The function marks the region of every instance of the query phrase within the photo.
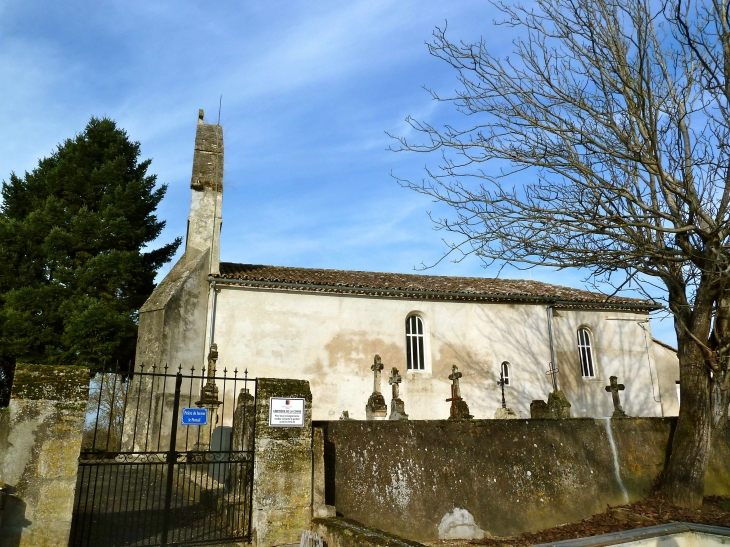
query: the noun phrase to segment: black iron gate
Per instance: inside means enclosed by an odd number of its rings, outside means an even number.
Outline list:
[[[167,367],[145,370],[141,367],[132,373],[97,373],[92,381],[90,404],[80,458],[70,545],[74,547],[97,546],[109,547],[187,545],[250,541],[255,415],[255,380],[238,374],[217,376],[191,370],[189,374],[167,372]]]

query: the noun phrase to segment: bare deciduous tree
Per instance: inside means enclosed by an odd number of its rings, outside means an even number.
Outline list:
[[[105,372],[99,372],[91,379],[85,426],[82,439],[82,450],[87,451],[113,453],[121,450],[127,395],[129,388],[129,378],[117,373]]]
[[[485,262],[502,261],[521,266],[583,267],[619,288],[653,285],[662,287],[675,324],[680,362],[681,409],[663,484],[664,493],[675,503],[690,506],[701,503],[712,434],[718,428],[727,426],[730,340],[729,244],[730,165],[727,145],[730,141],[730,27],[728,2],[706,0],[688,5],[679,0],[658,3],[645,0],[537,0],[533,8],[496,4],[520,37],[514,40],[512,57],[500,58],[489,53],[485,43],[450,42],[444,29],[436,29],[428,50],[457,70],[461,88],[447,98],[432,92],[434,99],[451,103],[468,116],[465,129],[452,126],[437,127],[409,117],[408,121],[421,137],[418,141],[399,136],[397,150],[441,153],[442,162],[421,182],[402,180],[403,184],[450,206],[454,216],[436,219],[437,226],[460,236],[448,252],[479,255]],[[505,181],[518,179],[519,185],[507,187]]]

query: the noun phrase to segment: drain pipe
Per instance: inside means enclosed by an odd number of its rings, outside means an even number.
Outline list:
[[[217,295],[220,289],[217,288],[216,281],[213,281],[212,284],[213,293],[212,306],[212,312],[210,334],[210,345],[214,344],[215,326],[216,315]]]
[[[550,369],[548,372],[551,376],[554,391],[558,391],[557,375],[557,371],[555,353],[554,345],[553,326],[552,318],[553,314],[553,305],[546,306],[547,313],[549,338],[550,352],[551,356]]]

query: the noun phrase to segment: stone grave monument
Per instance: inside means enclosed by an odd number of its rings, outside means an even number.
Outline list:
[[[623,409],[620,403],[619,393],[617,392],[624,390],[625,388],[624,384],[618,384],[616,376],[610,376],[610,385],[605,387],[606,391],[611,393],[614,407],[612,418],[623,418],[628,417],[626,413]]]
[[[207,380],[201,391],[200,400],[195,403],[199,408],[206,408],[208,411],[208,426],[199,427],[198,437],[195,450],[200,451],[206,451],[210,450],[211,434],[218,421],[218,417],[217,412],[220,405],[218,388],[215,381],[216,364],[218,357],[218,353],[217,344],[213,343],[210,347],[208,357]]]
[[[451,403],[449,420],[472,419],[473,417],[469,412],[468,404],[461,398],[459,380],[463,375],[458,369],[457,365],[452,365],[452,372],[447,378],[452,381],[451,390],[451,398],[445,400]]]
[[[506,402],[505,397],[504,388],[506,384],[503,372],[500,372],[500,379],[498,383],[501,389],[501,407],[495,412],[494,419],[518,419],[519,417],[513,409],[506,407]]]
[[[373,372],[374,377],[373,392],[369,398],[366,407],[366,420],[372,420],[380,418],[385,418],[387,415],[387,405],[383,396],[380,390],[381,377],[381,373],[384,368],[380,356],[376,354],[374,357],[373,365],[370,367]]]
[[[393,367],[391,373],[389,380],[389,383],[392,387],[391,414],[390,412],[389,420],[403,420],[408,419],[408,415],[405,413],[404,406],[404,402],[399,397],[399,385],[402,381],[402,377],[399,373],[397,368]]]

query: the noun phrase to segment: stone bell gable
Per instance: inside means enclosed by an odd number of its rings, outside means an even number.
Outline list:
[[[210,259],[210,273],[218,274],[220,233],[222,220],[221,216],[223,185],[223,171],[224,152],[222,126],[203,123],[203,110],[200,110],[196,134],[191,181],[191,201],[186,240],[185,257],[187,261],[192,260],[208,249],[212,249]]]
[[[209,304],[209,288],[207,276],[219,273],[219,256],[223,183],[224,148],[222,126],[205,123],[203,109],[198,116],[190,186],[191,195],[184,254],[159,284],[140,310],[136,363],[150,366],[154,364],[182,365],[186,369],[203,366],[207,350],[205,343]]]

